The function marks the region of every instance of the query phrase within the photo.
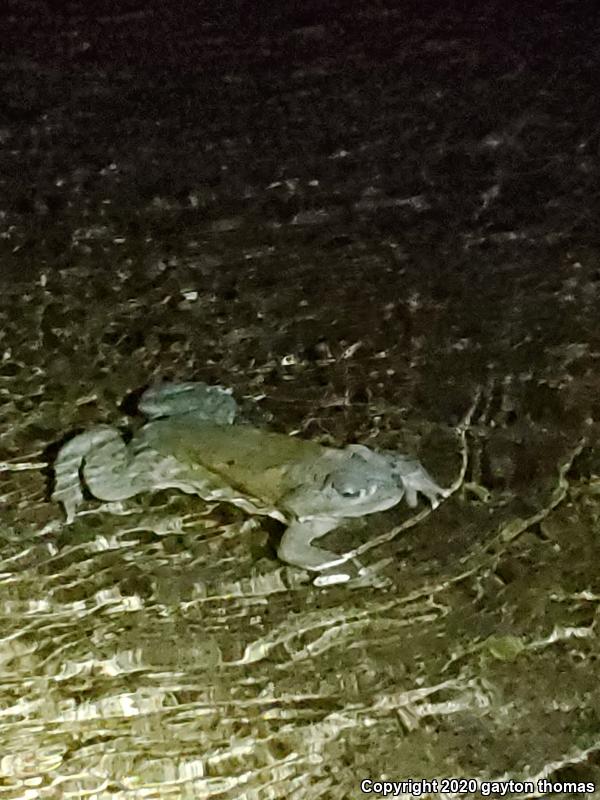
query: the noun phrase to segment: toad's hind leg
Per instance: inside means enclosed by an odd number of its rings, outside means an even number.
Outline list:
[[[201,382],[187,382],[183,383],[167,383],[148,388],[142,395],[138,402],[138,409],[150,420],[189,414],[195,419],[208,421],[223,425],[232,424],[237,414],[237,404],[230,391],[220,386],[210,386]]]
[[[63,505],[68,523],[73,520],[76,510],[83,500],[81,472],[85,472],[86,482],[91,492],[101,499],[125,499],[135,493],[122,478],[123,469],[127,466],[127,449],[118,431],[113,427],[102,425],[76,436],[64,444],[58,454],[54,464],[54,489],[52,495],[52,500]],[[101,472],[110,478],[100,478]],[[90,467],[92,475],[87,474]]]

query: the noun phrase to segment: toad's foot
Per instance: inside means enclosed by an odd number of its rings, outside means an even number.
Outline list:
[[[358,588],[371,587],[377,589],[386,589],[393,585],[392,580],[380,572],[394,562],[392,558],[384,558],[368,566],[362,566],[355,556],[345,561],[345,570],[354,572],[352,576],[341,571],[341,565],[320,571],[312,583],[318,587],[325,587],[345,582],[351,588]]]

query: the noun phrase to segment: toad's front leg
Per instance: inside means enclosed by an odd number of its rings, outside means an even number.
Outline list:
[[[441,501],[449,496],[450,492],[439,485],[429,474],[418,460],[410,457],[390,452],[385,453],[395,479],[400,482],[404,489],[407,504],[413,508],[417,505],[417,498],[419,493],[425,496],[433,509],[437,508]]]
[[[351,577],[347,569],[343,567],[344,557],[318,547],[312,544],[313,540],[321,537],[338,526],[341,520],[328,517],[311,517],[312,518],[292,522],[285,532],[278,548],[278,555],[281,560],[292,565],[308,570],[328,573],[328,583],[336,583],[348,581]]]

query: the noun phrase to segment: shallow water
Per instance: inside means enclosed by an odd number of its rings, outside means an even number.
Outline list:
[[[109,3],[53,8],[34,2],[13,7],[2,70],[5,101],[0,129],[0,462],[0,576],[1,796],[7,798],[360,798],[360,780],[414,780],[451,777],[600,783],[597,646],[600,462],[597,439],[599,330],[597,72],[597,49],[584,5],[563,5],[562,16],[525,10],[517,19],[493,2],[468,18],[449,6],[432,11],[387,3],[337,7],[335,23],[310,4],[283,12],[262,4],[254,16],[241,4],[220,15],[205,6]],[[358,442],[417,455],[440,483],[457,489],[440,508],[413,521],[406,506],[366,519],[327,539],[332,549],[356,547],[386,581],[383,586],[315,588],[304,573],[278,563],[272,545],[281,531],[263,520],[249,522],[243,513],[165,491],[107,510],[91,499],[70,527],[50,500],[50,462],[64,437],[99,421],[129,426],[136,393],[157,377],[230,385],[249,418],[329,444]]]

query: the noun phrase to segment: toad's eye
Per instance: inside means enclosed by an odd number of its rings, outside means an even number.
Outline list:
[[[365,491],[364,488],[356,488],[352,485],[347,483],[338,476],[333,475],[329,475],[325,481],[323,488],[326,489],[331,489],[338,494],[347,499],[353,499],[362,497]]]
[[[338,490],[340,494],[344,497],[349,498],[360,498],[366,494],[366,489],[358,489],[358,490],[350,488],[345,487]]]
[[[361,499],[372,496],[377,490],[377,485],[374,483],[369,483],[360,487],[356,487],[345,484],[334,484],[333,485],[336,490],[342,497],[350,499]]]

